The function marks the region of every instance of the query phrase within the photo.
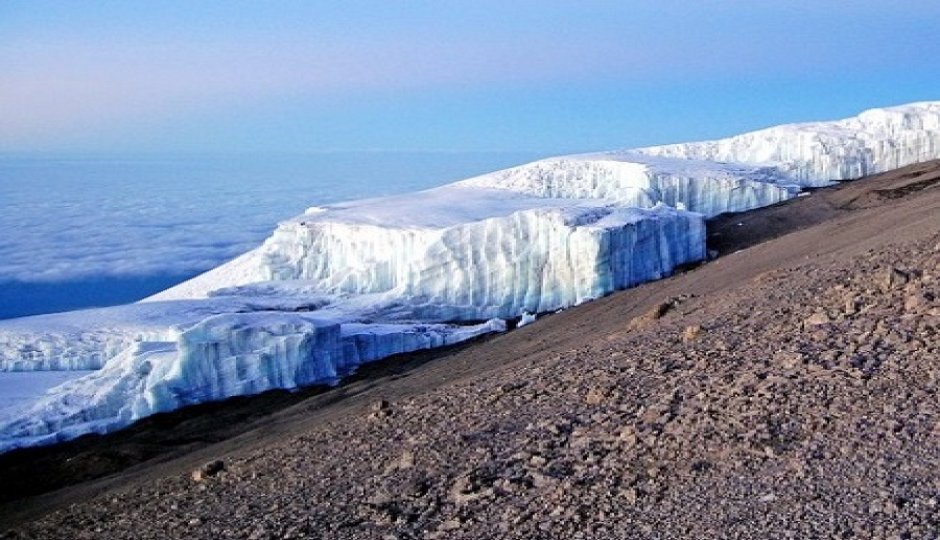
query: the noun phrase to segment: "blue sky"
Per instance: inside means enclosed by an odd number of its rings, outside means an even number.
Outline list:
[[[558,0],[390,1],[87,1],[3,0],[0,11],[0,152],[233,152],[385,150],[576,152],[713,138],[785,122],[840,118],[874,107],[940,98],[940,3],[917,0],[803,1]]]

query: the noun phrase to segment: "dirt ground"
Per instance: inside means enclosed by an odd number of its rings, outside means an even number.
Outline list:
[[[339,388],[242,398],[149,419],[124,432],[0,456],[0,538],[940,538],[940,406],[935,389],[940,369],[940,164],[933,162],[825,189],[767,209],[712,220],[708,245],[721,255],[701,267],[550,316],[512,332],[450,350],[412,355],[377,364]]]

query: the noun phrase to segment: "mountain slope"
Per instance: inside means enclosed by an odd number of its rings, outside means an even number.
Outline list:
[[[285,411],[261,429],[133,478],[119,491],[19,526],[9,537],[73,538],[102,528],[95,537],[151,537],[234,538],[262,534],[344,538],[564,538],[574,535],[632,538],[738,538],[924,536],[938,524],[935,477],[940,454],[933,435],[940,412],[933,383],[940,375],[940,165],[932,163],[814,193],[781,206],[740,216],[729,226],[761,235],[763,225],[786,231],[776,212],[789,211],[821,222],[737,253],[747,238],[727,241],[728,254],[695,270],[593,302],[441,359],[333,405]],[[225,459],[226,471],[203,482],[193,482],[186,471],[211,457]],[[81,499],[92,487],[71,490],[72,501]]]

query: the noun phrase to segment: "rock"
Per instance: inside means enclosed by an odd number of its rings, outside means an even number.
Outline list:
[[[785,369],[793,369],[803,364],[804,360],[804,354],[797,352],[783,351],[779,351],[773,355],[773,361]]]
[[[527,386],[528,382],[526,381],[515,381],[511,382],[504,383],[500,385],[499,390],[504,393],[510,393],[523,388]]]
[[[844,299],[843,308],[843,313],[846,315],[854,315],[858,313],[862,303],[860,298],[854,295],[849,295]]]
[[[438,529],[441,531],[453,531],[461,528],[461,522],[456,519],[448,519],[441,523]]]
[[[528,464],[536,468],[541,468],[545,466],[548,462],[548,460],[542,456],[538,455],[534,455],[528,460]]]
[[[893,289],[907,284],[909,278],[908,274],[896,268],[891,268],[880,275],[879,280],[879,284],[883,292],[887,292]]]
[[[629,329],[633,330],[642,328],[662,318],[674,308],[676,303],[673,299],[666,300],[668,301],[661,302],[642,315],[631,320],[628,326]]]
[[[905,299],[904,304],[904,310],[907,312],[915,312],[926,305],[925,299],[922,294],[912,294]]]
[[[457,505],[463,505],[475,500],[492,495],[495,490],[491,487],[486,487],[481,485],[476,478],[469,474],[465,474],[456,479],[449,492],[450,499]]]
[[[683,342],[689,343],[698,339],[703,330],[702,325],[690,325],[685,328],[683,335]]]
[[[606,393],[602,390],[595,387],[590,389],[585,396],[585,403],[592,405],[596,405],[600,404],[604,401],[606,397]]]
[[[804,320],[804,326],[815,326],[827,324],[832,321],[831,320],[828,314],[821,311],[817,311],[812,315]]]
[[[380,489],[367,499],[364,502],[369,506],[375,508],[379,508],[387,506],[395,502],[395,498],[387,489]]]
[[[392,415],[392,408],[390,402],[384,399],[379,399],[371,403],[369,417],[372,419],[383,419]]]
[[[217,475],[225,470],[225,463],[221,460],[215,460],[204,465],[196,470],[192,471],[191,475],[192,481],[201,482],[209,478]]]

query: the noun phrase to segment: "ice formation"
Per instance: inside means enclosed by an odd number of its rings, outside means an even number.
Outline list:
[[[194,279],[134,305],[0,322],[0,371],[96,370],[51,390],[31,404],[0,411],[0,450],[61,440],[83,433],[116,429],[146,415],[191,404],[272,389],[335,383],[361,364],[397,353],[441,346],[505,328],[505,318],[533,322],[537,314],[570,307],[617,290],[669,275],[677,266],[705,258],[704,217],[773,204],[797,195],[803,189],[940,157],[940,103],[922,103],[866,112],[847,120],[782,126],[720,140],[551,158],[412,194],[316,207],[280,225],[262,246]]]
[[[833,181],[857,178],[940,157],[940,102],[922,102],[894,107],[873,109],[844,120],[783,125],[719,140],[644,148],[636,151],[653,156],[737,163],[766,164],[777,170],[780,174],[808,187],[828,185]]]
[[[164,341],[136,341],[98,370],[67,382],[40,398],[30,407],[17,409],[13,415],[0,415],[4,438],[0,443],[0,450],[59,441],[90,432],[107,432],[127,425],[137,419],[184,406],[275,389],[292,389],[312,384],[334,383],[354,371],[359,364],[395,354],[447,345],[484,334],[505,329],[501,320],[463,327],[440,324],[343,324],[308,313],[258,311],[213,315],[189,327],[175,326]]]

